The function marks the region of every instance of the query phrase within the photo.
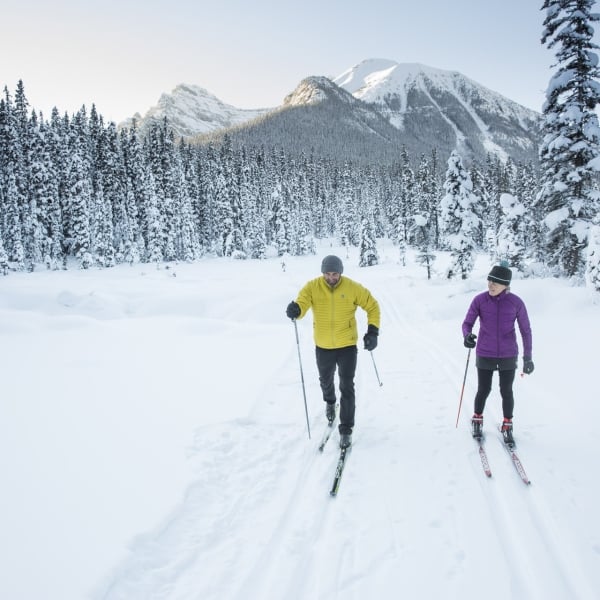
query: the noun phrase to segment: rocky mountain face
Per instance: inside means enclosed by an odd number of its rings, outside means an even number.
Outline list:
[[[226,134],[237,144],[268,147],[276,146],[291,154],[308,154],[368,164],[388,164],[397,160],[404,148],[415,160],[436,148],[440,159],[445,161],[455,148],[467,163],[476,160],[483,162],[490,152],[503,160],[536,161],[540,132],[540,115],[480,85],[457,72],[444,71],[416,64],[403,64],[381,59],[365,60],[332,80],[325,77],[307,77],[275,108],[260,110],[243,110],[224,104],[205,90],[195,86],[178,86],[171,95],[163,94],[161,101],[137,122],[142,132],[154,121],[167,117],[176,135],[188,138],[197,143],[217,142]]]
[[[294,91],[285,98],[282,106],[261,117],[232,129],[214,131],[211,135],[199,136],[194,141],[198,143],[214,142],[218,144],[224,135],[228,135],[234,145],[240,145],[269,148],[274,147],[283,149],[288,154],[295,156],[302,154],[339,160],[349,160],[365,164],[384,162],[389,163],[397,159],[402,140],[401,132],[391,124],[385,117],[365,103],[357,99],[325,77],[310,77],[303,80]]]
[[[445,71],[417,64],[400,64],[390,60],[372,59],[363,62],[334,79],[335,83],[363,101],[370,104],[404,134],[408,141],[407,145],[433,144],[437,140],[443,140],[447,149],[454,147],[466,158],[480,157],[489,152],[497,155],[504,159],[510,156],[515,160],[529,160],[532,154],[537,155],[541,115],[484,87],[457,72]]]
[[[248,121],[268,112],[271,109],[264,109],[250,110],[240,109],[224,103],[202,87],[180,83],[170,94],[162,94],[156,106],[150,108],[143,117],[138,113],[131,118],[119,125],[119,127],[131,127],[134,118],[139,129],[142,134],[148,130],[153,123],[160,122],[167,116],[170,125],[177,137],[191,138],[197,135],[221,129],[226,129]]]

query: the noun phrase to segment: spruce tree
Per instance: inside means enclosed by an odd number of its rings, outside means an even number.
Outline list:
[[[359,265],[360,267],[373,266],[379,264],[379,256],[377,251],[375,230],[372,218],[368,216],[364,216],[361,223],[360,238],[360,250]]]
[[[418,253],[416,257],[416,262],[426,268],[427,274],[427,280],[431,279],[432,271],[432,265],[436,258],[435,254],[431,251],[431,243],[433,236],[426,216],[421,214],[414,215],[413,235],[418,249]]]
[[[8,257],[3,244],[2,237],[0,231],[0,273],[7,276],[9,267],[8,261]]]
[[[454,150],[448,160],[448,166],[444,187],[446,194],[441,201],[441,221],[446,241],[451,252],[452,262],[447,274],[448,279],[460,274],[461,279],[466,279],[473,269],[475,245],[474,240],[479,222],[479,218],[475,211],[478,199],[472,192],[472,182],[468,171],[464,168],[461,157]]]
[[[525,230],[523,217],[525,213],[525,206],[514,196],[504,192],[500,197],[500,204],[502,212],[502,218],[497,238],[496,251],[496,261],[500,262],[503,260],[519,271],[523,271],[524,265],[524,256],[525,252],[524,241]]]
[[[598,294],[594,297],[596,301],[600,301],[600,214],[595,219],[590,231],[588,250],[588,256],[586,264],[586,283],[589,288]]]
[[[598,57],[594,50],[599,47],[592,41],[594,30],[591,24],[600,20],[600,15],[592,12],[595,0],[545,0],[542,8],[546,10],[542,43],[556,50],[557,68],[549,83],[543,108],[544,121],[543,126],[544,138],[540,150],[542,169],[542,186],[538,200],[542,207],[545,229],[545,260],[556,274],[570,277],[583,275],[590,222],[598,208],[592,193],[594,169],[600,169],[598,162],[600,134],[595,108],[600,100]]]
[[[87,117],[83,108],[76,115],[72,122],[69,148],[70,154],[68,173],[67,206],[69,219],[66,240],[70,247],[71,252],[78,260],[81,268],[87,269],[93,264],[93,257],[90,251],[91,242],[90,231],[90,213],[93,202],[93,188],[90,171],[90,161],[87,132]]]

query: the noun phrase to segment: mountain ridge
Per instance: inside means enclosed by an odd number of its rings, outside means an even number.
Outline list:
[[[134,119],[140,131],[144,132],[154,123],[162,121],[166,115],[171,127],[178,137],[188,138],[217,129],[232,127],[260,116],[272,109],[241,109],[228,104],[222,101],[203,87],[196,85],[183,83],[176,86],[169,94],[163,93],[160,97],[157,105],[150,107],[143,117],[138,113],[119,124],[120,128],[132,126]]]
[[[468,161],[483,160],[489,152],[504,161],[537,161],[541,115],[481,85],[456,71],[446,71],[417,63],[400,63],[387,59],[366,59],[334,78],[319,76],[305,77],[278,107],[259,109],[240,109],[224,103],[201,86],[180,83],[171,94],[163,94],[156,106],[150,108],[144,117],[135,118],[142,134],[155,122],[167,118],[176,136],[188,139],[194,143],[217,142],[226,134],[236,143],[280,146],[293,153],[317,152],[322,155],[364,162],[388,162],[404,148],[414,157],[437,148],[443,160],[455,149]],[[360,148],[350,148],[351,143],[358,143]],[[131,119],[119,126],[133,123]],[[327,140],[322,139],[326,130]]]

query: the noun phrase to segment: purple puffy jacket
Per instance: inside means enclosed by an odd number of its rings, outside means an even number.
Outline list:
[[[479,294],[472,301],[462,325],[463,337],[471,333],[476,320],[480,318],[479,331],[476,348],[477,356],[492,358],[507,358],[519,356],[515,327],[515,320],[518,324],[523,343],[523,356],[532,358],[532,336],[530,324],[525,304],[519,297],[505,289],[499,296],[492,297],[487,291]]]

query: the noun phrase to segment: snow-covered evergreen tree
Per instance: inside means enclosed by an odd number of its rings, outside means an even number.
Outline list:
[[[90,249],[91,242],[90,235],[90,210],[92,206],[93,185],[90,175],[90,160],[87,133],[87,119],[85,110],[81,109],[74,117],[69,132],[69,160],[67,169],[66,210],[67,221],[65,225],[66,232],[65,241],[68,245],[70,251],[78,260],[81,268],[88,268],[94,262]]]
[[[338,191],[336,200],[337,206],[337,226],[339,239],[342,245],[347,246],[358,246],[359,241],[360,225],[358,218],[358,205],[355,186],[353,184],[350,164],[345,163],[341,173]]]
[[[148,165],[146,168],[144,185],[146,205],[145,217],[147,222],[145,228],[147,238],[146,243],[147,253],[146,260],[157,264],[163,260],[164,234],[164,230],[163,217],[159,209],[159,201],[156,192],[156,188],[152,171]]]
[[[599,48],[592,40],[594,33],[592,23],[600,20],[600,15],[591,11],[596,0],[545,0],[542,8],[546,10],[542,43],[556,49],[557,69],[549,83],[543,108],[544,120],[544,137],[540,152],[542,167],[542,186],[538,201],[542,206],[546,231],[545,256],[547,263],[558,274],[571,277],[583,275],[589,227],[598,206],[590,195],[594,170],[600,170],[599,148],[600,132],[595,109],[600,99],[598,56],[593,50]]]
[[[411,236],[416,246],[422,251],[424,243],[427,247],[427,253],[436,244],[439,237],[438,208],[439,188],[435,179],[435,173],[429,159],[422,155],[419,166],[416,176],[414,188],[415,192],[413,222]]]
[[[95,265],[96,264],[103,267],[110,267],[114,266],[115,262],[113,239],[113,222],[112,205],[105,197],[104,192],[103,177],[99,176],[97,189],[91,200],[90,211],[90,227],[91,251]]]
[[[25,251],[23,241],[23,231],[18,200],[20,196],[16,182],[16,178],[13,171],[13,165],[9,164],[6,168],[6,180],[5,193],[6,199],[4,204],[4,208],[6,212],[6,220],[5,239],[8,245],[9,260],[15,263],[18,270],[25,270]]]
[[[0,273],[7,276],[9,267],[8,260],[8,256],[5,250],[2,238],[1,231],[0,229]]]
[[[493,171],[491,167],[491,158],[488,154],[488,158],[485,169],[477,163],[473,164],[471,170],[471,177],[473,185],[473,192],[479,200],[475,209],[480,220],[475,239],[475,243],[480,247],[488,251],[495,252],[495,245],[496,235],[500,220],[498,213],[498,208],[493,200],[495,196],[492,190],[496,188],[494,181],[491,175]],[[491,247],[489,244],[490,238],[492,241]]]
[[[500,226],[498,231],[496,249],[496,261],[499,262],[503,260],[519,271],[523,271],[525,250],[525,225],[523,217],[525,212],[525,207],[516,197],[510,194],[504,193],[500,197],[500,205],[502,212],[502,217]]]
[[[410,225],[411,216],[415,211],[415,176],[411,166],[407,151],[404,147],[401,153],[400,189],[399,202],[400,218],[396,225],[396,231],[408,245],[415,241],[410,239],[411,223]]]
[[[427,217],[421,214],[416,214],[413,218],[414,223],[413,228],[413,236],[417,245],[418,251],[416,258],[416,262],[426,268],[427,272],[427,280],[431,279],[433,261],[434,262],[436,257],[431,248],[433,236],[432,230],[430,229]]]
[[[375,231],[375,229],[372,218],[368,216],[364,216],[361,223],[360,238],[359,246],[360,250],[359,265],[360,267],[373,266],[379,264],[379,256],[377,250]]]
[[[596,293],[600,294],[600,214],[595,219],[590,231],[588,248],[587,249],[588,254],[586,264],[586,283],[588,287]],[[600,295],[595,298],[600,301]]]
[[[133,264],[141,260],[146,255],[146,247],[144,234],[146,222],[146,199],[148,194],[145,188],[146,178],[144,163],[143,150],[138,138],[135,120],[132,127],[128,132],[121,135],[121,148],[123,155],[124,168],[123,173],[126,199],[120,205],[122,210],[121,215],[120,240],[122,244],[117,249],[122,255],[124,261]]]
[[[472,271],[474,264],[473,256],[475,249],[474,240],[479,222],[479,218],[476,213],[477,198],[472,191],[472,182],[468,171],[464,168],[461,156],[454,150],[448,160],[448,165],[444,187],[446,194],[441,201],[441,222],[446,241],[451,252],[452,262],[447,274],[448,279],[460,274],[461,279],[466,279]]]
[[[541,223],[542,219],[538,213],[540,205],[536,204],[537,184],[538,183],[535,169],[533,164],[518,164],[513,189],[515,196],[521,200],[524,210],[522,227],[523,231],[524,261],[529,262],[542,262],[541,259],[543,252],[543,239]]]

